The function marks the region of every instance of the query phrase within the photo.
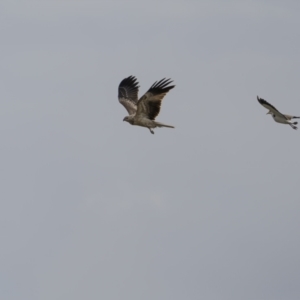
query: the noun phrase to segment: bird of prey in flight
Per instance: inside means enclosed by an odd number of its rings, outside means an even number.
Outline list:
[[[300,117],[288,115],[280,113],[277,109],[265,100],[257,96],[257,99],[260,104],[269,110],[267,114],[271,114],[275,122],[286,124],[290,125],[293,129],[297,129],[296,124],[297,126],[298,122],[292,122],[291,120],[296,118],[300,118]]]
[[[142,126],[148,128],[153,135],[155,133],[151,128],[162,127],[174,128],[173,126],[164,124],[156,121],[155,120],[160,111],[161,103],[164,97],[169,91],[175,87],[175,85],[168,85],[173,82],[169,79],[163,79],[159,81],[154,83],[146,93],[138,100],[138,92],[139,88],[137,80],[134,76],[129,76],[121,81],[118,90],[118,97],[119,101],[127,110],[129,115],[124,118],[123,121],[126,121],[132,125]]]

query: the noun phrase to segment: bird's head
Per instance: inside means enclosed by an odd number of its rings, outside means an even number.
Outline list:
[[[124,121],[129,122],[127,123],[133,124],[133,120],[131,116],[125,116],[123,120]]]

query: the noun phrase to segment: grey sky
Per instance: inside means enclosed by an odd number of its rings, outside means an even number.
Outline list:
[[[298,300],[300,296],[299,175],[300,132],[274,122],[256,99],[257,94],[285,113],[300,115],[299,82],[300,76],[299,1],[107,1],[4,1],[0,2],[0,30],[1,34],[0,77],[1,186],[0,195],[0,299],[11,300],[96,299],[117,300],[180,299],[231,300]],[[156,129],[152,136],[147,129],[121,122],[127,112],[117,101],[117,88],[121,79],[134,74],[140,82],[140,96],[156,81],[165,77],[172,78],[176,86],[165,98],[157,120],[174,125],[175,129]]]

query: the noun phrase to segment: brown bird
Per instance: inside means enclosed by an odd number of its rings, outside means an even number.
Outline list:
[[[169,91],[175,87],[175,85],[168,85],[173,82],[169,79],[163,79],[159,81],[154,83],[146,93],[138,100],[138,92],[139,88],[137,80],[134,76],[129,76],[121,81],[118,90],[118,98],[120,103],[125,107],[129,114],[123,120],[131,124],[148,128],[153,135],[155,133],[151,128],[162,127],[174,128],[174,126],[168,125],[155,121],[155,119],[159,113],[161,107],[161,103],[164,97]]]

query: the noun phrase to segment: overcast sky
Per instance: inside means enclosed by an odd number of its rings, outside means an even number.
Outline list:
[[[300,217],[300,133],[289,126],[275,123],[255,98],[258,94],[284,113],[300,115],[300,81],[299,1],[87,1],[32,1],[2,0],[0,4],[0,139],[1,162],[0,169],[0,300],[76,300],[87,299],[124,300],[199,300],[298,300],[300,296]],[[153,136],[148,129],[131,125],[122,121],[127,112],[118,102],[117,89],[121,79],[133,74],[140,81],[140,96],[156,81],[165,77],[173,79],[176,86],[164,99],[158,121],[173,125],[175,129],[157,128]]]

